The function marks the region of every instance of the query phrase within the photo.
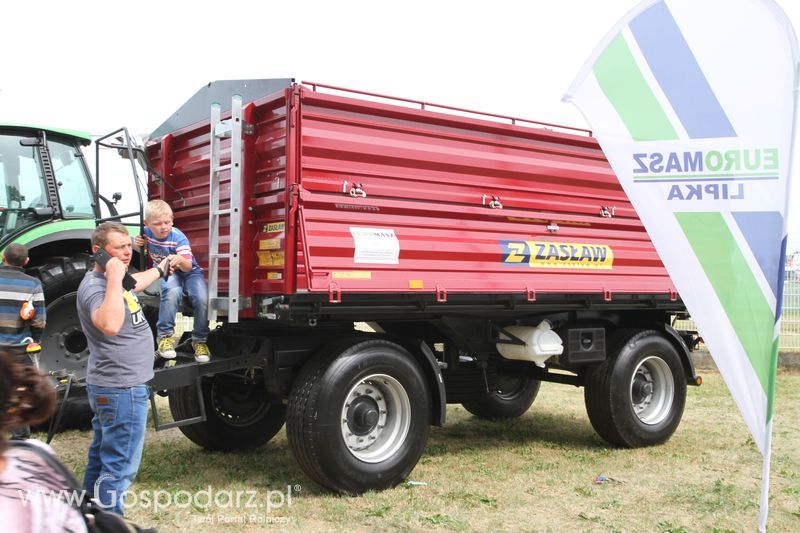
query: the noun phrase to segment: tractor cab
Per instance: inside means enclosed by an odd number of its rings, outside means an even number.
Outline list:
[[[24,126],[0,125],[0,249],[35,227],[47,225],[55,220],[95,220],[96,214],[92,182],[80,148],[90,143],[89,134]]]
[[[129,213],[120,213],[122,192],[134,188],[138,179],[131,180],[131,170],[118,154],[132,161],[138,159],[135,145],[124,128],[96,140],[94,180],[83,150],[93,141],[89,134],[77,131],[31,126],[0,124],[0,251],[13,242],[27,245],[30,259],[26,272],[41,280],[45,297],[47,318],[39,361],[42,370],[49,373],[60,383],[66,380],[80,387],[85,377],[88,355],[88,346],[76,313],[76,291],[86,272],[92,268],[91,235],[98,222],[115,219],[127,225],[132,235],[141,232],[142,193],[128,194]],[[83,426],[91,417],[86,402],[76,401],[64,416],[65,426]],[[100,147],[114,160],[103,166],[105,177],[100,181]]]

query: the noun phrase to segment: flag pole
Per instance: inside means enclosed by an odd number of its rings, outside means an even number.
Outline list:
[[[772,426],[772,420],[770,420],[766,428],[765,451],[762,469],[762,477],[760,503],[759,520],[759,524],[758,529],[760,533],[765,533],[768,515],[769,501],[769,480],[771,456]]]
[[[776,301],[776,337],[773,344],[770,368],[767,404],[767,422],[762,470],[762,479],[758,530],[762,533],[766,532],[769,503],[768,499],[771,456],[772,432],[774,409],[775,388],[777,373],[780,332],[780,324],[782,317],[782,307],[784,291],[787,241],[785,239],[780,259],[778,290]],[[791,179],[795,154],[794,149],[797,132],[799,111],[798,107],[798,95],[800,95],[800,63],[796,62],[794,72],[793,96],[794,100],[789,152],[786,193],[784,202],[784,222],[783,235],[787,235],[786,221],[788,217],[791,193]],[[796,39],[790,25],[790,35],[792,42]]]
[[[762,476],[758,530],[761,533],[765,533],[767,524],[769,505],[769,490],[772,436],[774,413],[775,386],[777,377],[777,371],[779,336],[773,344],[772,356],[770,366],[767,406],[767,418],[763,463],[762,466]],[[779,291],[782,302],[783,284],[781,281]],[[779,331],[781,318],[779,314],[776,327]],[[783,274],[783,268],[780,268],[781,274]],[[778,310],[780,310],[780,303],[778,303]]]

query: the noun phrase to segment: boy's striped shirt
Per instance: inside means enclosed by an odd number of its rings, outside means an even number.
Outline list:
[[[45,300],[40,281],[35,278],[24,273],[21,268],[6,266],[0,266],[0,344],[11,345],[20,344],[26,337],[30,337],[36,342],[40,342],[46,319]],[[23,320],[20,314],[21,307],[25,301],[29,301],[33,304],[35,313],[31,320]]]
[[[165,239],[157,239],[153,233],[149,228],[144,227],[144,235],[147,245],[147,251],[154,267],[169,255],[179,255],[192,261],[192,269],[200,269],[200,268],[194,257],[187,237],[181,231],[176,228],[172,229]]]

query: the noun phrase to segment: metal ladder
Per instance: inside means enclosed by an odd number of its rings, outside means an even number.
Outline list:
[[[227,311],[227,322],[232,323],[238,322],[239,303],[239,271],[240,249],[242,158],[243,143],[242,100],[241,95],[234,95],[232,99],[231,118],[222,122],[220,104],[214,103],[211,107],[210,135],[211,155],[210,165],[209,226],[209,320],[217,320],[218,311]],[[220,175],[229,169],[230,199],[229,208],[220,209]],[[224,254],[219,252],[221,220],[223,216],[229,216],[229,251]],[[219,277],[220,263],[223,259],[228,261],[228,297],[219,297]],[[231,138],[230,153],[230,164],[220,165],[221,156],[220,141],[227,138]]]

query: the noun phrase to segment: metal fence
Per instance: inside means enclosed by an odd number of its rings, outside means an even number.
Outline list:
[[[787,270],[784,288],[779,351],[800,352],[800,271],[792,270]],[[674,325],[677,329],[696,330],[696,324],[690,319],[677,321]]]
[[[793,271],[787,271],[787,278],[784,287],[783,307],[782,311],[781,328],[780,349],[786,351],[791,351],[800,352],[800,271],[795,270]]]

